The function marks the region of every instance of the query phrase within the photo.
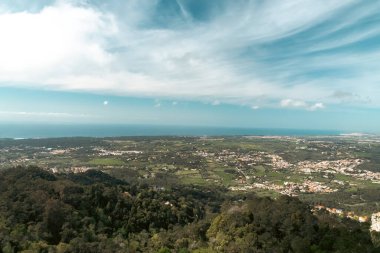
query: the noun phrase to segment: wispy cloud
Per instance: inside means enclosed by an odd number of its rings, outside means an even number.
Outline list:
[[[303,108],[307,107],[307,106],[306,102],[302,101],[299,101],[290,99],[286,99],[281,101],[281,106],[284,107],[294,107]]]
[[[314,103],[315,104],[310,104],[304,101],[298,100],[289,99],[285,99],[280,102],[281,107],[286,108],[295,108],[304,109],[312,111],[325,108],[324,104],[320,102]]]
[[[325,108],[324,104],[319,102],[317,103],[316,103],[310,106],[309,107],[308,109],[312,111],[315,111],[316,110]]]
[[[0,14],[0,83],[4,85],[31,86],[44,89],[81,91],[144,97],[196,100],[223,103],[276,107],[301,108],[312,110],[324,109],[325,104],[342,103],[342,99],[331,96],[333,90],[343,90],[368,100],[343,100],[345,104],[380,106],[380,92],[379,40],[380,36],[379,21],[375,18],[380,4],[373,1],[366,2],[333,0],[321,2],[312,0],[272,1],[214,1],[198,8],[190,8],[191,1],[126,1],[122,4],[118,1],[75,1],[53,1],[43,6],[26,5],[23,10],[20,6],[16,10],[4,5]]]
[[[0,111],[0,115],[7,115],[11,116],[13,115],[17,116],[34,117],[34,116],[41,117],[64,118],[78,118],[89,117],[92,115],[82,114],[76,114],[60,112],[38,112],[18,111]]]

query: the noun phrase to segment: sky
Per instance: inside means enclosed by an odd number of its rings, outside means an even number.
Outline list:
[[[136,124],[270,128],[322,129],[380,133],[380,2],[373,0],[317,0],[208,0],[34,0],[1,0],[0,8],[0,123],[114,124]]]

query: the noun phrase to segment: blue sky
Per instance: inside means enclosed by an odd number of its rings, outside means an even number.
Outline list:
[[[0,2],[0,123],[84,123],[186,125],[271,128],[327,129],[351,131],[380,132],[380,36],[379,1],[334,0],[326,1],[304,0],[251,0],[218,1],[190,0],[74,0],[66,1],[42,0],[38,1],[4,0]]]

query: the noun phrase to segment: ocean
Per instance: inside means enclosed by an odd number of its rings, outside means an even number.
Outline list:
[[[68,137],[106,137],[129,136],[224,136],[222,135],[231,136],[257,135],[260,136],[311,136],[338,135],[342,132],[331,130],[313,130],[291,129],[272,129],[250,128],[206,127],[167,126],[145,125],[64,125],[42,124],[32,124],[28,125],[16,124],[0,124],[0,138],[45,138]]]

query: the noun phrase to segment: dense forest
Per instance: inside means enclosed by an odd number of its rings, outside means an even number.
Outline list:
[[[316,214],[311,213],[309,206],[295,198],[284,196],[277,199],[263,198],[250,194],[229,196],[223,188],[176,185],[165,186],[134,180],[124,181],[97,170],[92,170],[77,174],[54,174],[35,167],[18,167],[0,171],[0,252],[6,253],[15,252],[84,252],[182,252],[237,252],[312,252],[316,253],[331,252],[380,252],[372,243],[367,224],[362,225],[352,221],[335,217],[323,212]]]

